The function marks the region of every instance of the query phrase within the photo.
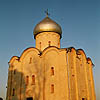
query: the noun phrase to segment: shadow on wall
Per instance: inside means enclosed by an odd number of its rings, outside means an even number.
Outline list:
[[[7,92],[7,96],[6,100],[22,100],[20,99],[24,97],[24,90],[23,89],[26,89],[24,77],[23,73],[19,72],[16,70],[14,70],[13,66],[10,66],[8,76],[8,81]],[[24,88],[22,87],[24,86]],[[22,85],[23,83],[23,86]]]
[[[7,96],[6,100],[39,100],[41,93],[40,95],[42,88],[41,86],[43,86],[39,83],[43,83],[43,82],[45,79],[43,74],[43,70],[41,66],[41,69],[40,67],[36,67],[38,66],[36,62],[39,62],[37,61],[32,62],[34,63],[34,67],[35,73],[33,73],[32,69],[28,69],[29,71],[29,73],[27,75],[22,72],[20,72],[16,69],[14,69],[14,66],[10,66],[8,76],[8,81],[7,92]],[[35,75],[35,79],[34,77],[33,75]],[[1,98],[0,100],[2,100]]]

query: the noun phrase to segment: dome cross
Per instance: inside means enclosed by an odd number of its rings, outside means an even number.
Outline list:
[[[51,14],[49,12],[48,14],[48,9],[44,12],[46,13],[46,17],[47,17]]]

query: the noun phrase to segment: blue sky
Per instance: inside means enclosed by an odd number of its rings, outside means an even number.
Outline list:
[[[76,48],[76,49],[81,48],[86,52],[87,57],[91,57],[92,60],[95,65],[93,69],[94,78],[95,84],[95,88],[96,92],[97,100],[100,100],[100,77],[99,79],[100,71],[100,43],[100,1],[98,0],[0,0],[0,96],[4,98],[5,100],[6,91],[6,87],[8,71],[8,63],[11,57],[14,56],[20,56],[24,49],[28,48],[29,47],[35,47],[35,41],[32,33],[35,26],[38,22],[42,20],[46,16],[44,12],[47,8],[49,10],[50,16],[50,17],[58,23],[59,23],[62,28],[63,35],[61,41],[61,46],[62,48],[66,48],[72,46]]]

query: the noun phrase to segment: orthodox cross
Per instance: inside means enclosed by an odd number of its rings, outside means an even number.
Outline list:
[[[47,17],[51,14],[48,13],[48,8],[45,12]]]

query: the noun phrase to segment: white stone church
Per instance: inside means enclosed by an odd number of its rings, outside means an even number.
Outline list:
[[[30,47],[23,51],[23,52],[20,57],[14,56],[13,56],[9,62],[9,66],[7,92],[6,100],[96,100],[94,84],[92,69],[93,68],[93,64],[90,58],[88,58],[83,50],[81,49],[76,50],[74,47],[66,48],[60,48],[60,40],[62,37],[62,30],[59,24],[58,24],[47,16],[42,20],[42,21],[38,23],[34,29],[34,37],[36,41],[36,47]]]

